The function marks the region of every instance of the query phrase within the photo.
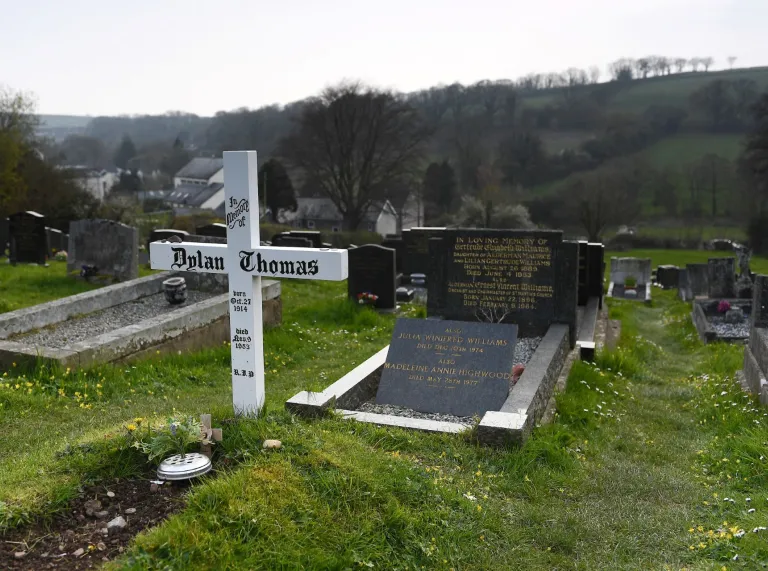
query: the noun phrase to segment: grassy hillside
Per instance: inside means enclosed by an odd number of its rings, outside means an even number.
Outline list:
[[[690,163],[707,154],[713,153],[729,160],[735,160],[741,151],[744,137],[740,135],[730,134],[682,134],[667,138],[651,146],[639,154],[657,168],[674,167]]]

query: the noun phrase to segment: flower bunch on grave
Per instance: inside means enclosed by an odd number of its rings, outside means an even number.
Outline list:
[[[378,296],[372,293],[368,292],[358,293],[357,297],[358,303],[362,305],[371,305],[375,304],[378,299]]]
[[[632,290],[636,288],[637,284],[637,279],[633,276],[627,276],[624,281],[624,284],[625,290]]]
[[[80,277],[87,278],[95,276],[98,274],[98,267],[91,265],[82,265],[81,268]]]
[[[131,446],[146,454],[150,462],[162,460],[170,456],[178,454],[184,457],[191,447],[201,445],[212,445],[209,435],[200,422],[191,416],[180,418],[173,417],[168,419],[166,424],[162,425],[159,429],[153,429],[148,423],[145,431],[141,431],[141,419],[136,419],[132,422],[125,427],[129,434],[129,439],[133,440]]]
[[[723,314],[728,312],[731,308],[731,306],[729,302],[725,300],[721,300],[718,304],[717,309],[718,313],[722,313]]]
[[[54,258],[55,260],[60,261],[67,261],[67,252],[64,250],[60,250],[55,253]]]

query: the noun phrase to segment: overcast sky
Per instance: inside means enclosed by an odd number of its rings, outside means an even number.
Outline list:
[[[680,57],[711,56],[724,68],[726,56],[738,56],[737,66],[768,65],[768,0],[431,0],[322,0],[133,0],[124,3],[111,0],[0,0],[0,82],[14,89],[35,92],[41,114],[92,114],[153,113],[180,110],[207,116],[221,110],[290,102],[310,95],[342,79],[361,79],[379,86],[411,91],[440,83],[470,83],[483,79],[515,78],[531,72],[559,71],[571,67],[604,66],[619,57],[639,57],[650,54]]]

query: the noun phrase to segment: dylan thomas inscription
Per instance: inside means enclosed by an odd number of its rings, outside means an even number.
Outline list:
[[[514,350],[517,338],[517,325],[412,319],[397,319],[386,361],[383,369],[376,399],[376,404],[391,404],[407,407],[421,412],[444,413],[460,416],[482,415],[488,410],[500,410],[509,393],[514,363]]]

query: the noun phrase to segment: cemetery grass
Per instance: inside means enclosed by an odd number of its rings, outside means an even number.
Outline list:
[[[682,267],[689,263],[707,263],[709,258],[728,257],[736,257],[735,253],[726,251],[690,250],[636,249],[625,251],[607,251],[605,255],[606,265],[606,280],[610,275],[610,257],[628,257],[651,258],[653,268],[662,265],[676,265]],[[750,266],[752,271],[758,274],[768,274],[768,258],[756,255],[751,258]],[[654,295],[657,290],[654,288]]]
[[[51,260],[48,268],[35,265],[19,265],[13,266],[4,262],[0,263],[0,313],[4,313],[92,290],[101,287],[95,284],[90,284],[81,279],[66,276],[66,262]],[[154,271],[142,266],[139,271],[140,277],[154,273]]]
[[[623,339],[619,350],[600,354],[595,364],[576,363],[552,424],[539,428],[521,450],[495,450],[476,446],[471,437],[430,435],[364,425],[333,418],[305,421],[288,416],[281,403],[300,389],[319,390],[387,343],[393,320],[345,303],[342,284],[284,282],[284,325],[266,333],[267,411],[260,420],[225,422],[231,415],[228,348],[82,372],[26,372],[10,371],[14,388],[0,389],[0,530],[60,509],[81,483],[144,474],[147,466],[123,441],[124,426],[136,416],[162,418],[176,409],[190,413],[213,412],[215,426],[224,426],[224,440],[215,450],[216,475],[204,478],[191,489],[184,510],[156,528],[138,536],[130,553],[107,567],[114,569],[218,568],[237,569],[452,569],[524,568],[541,569],[752,569],[758,559],[768,557],[764,536],[750,531],[766,522],[768,484],[760,458],[768,433],[762,416],[731,380],[742,359],[739,346],[700,345],[687,317],[687,306],[674,300],[672,292],[656,293],[653,308],[627,302],[612,305],[612,316],[623,321]],[[265,452],[260,445],[265,438],[280,438],[283,449]],[[747,496],[758,511],[747,514]]]

